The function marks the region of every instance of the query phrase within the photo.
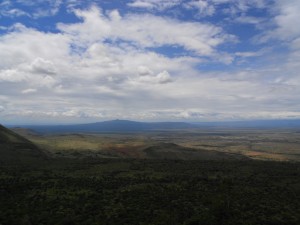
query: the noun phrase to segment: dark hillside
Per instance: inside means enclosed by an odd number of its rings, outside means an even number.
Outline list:
[[[0,126],[0,164],[7,164],[12,165],[22,163],[31,163],[46,158],[46,154],[44,153],[36,147],[33,143],[21,136],[8,129],[1,125]]]

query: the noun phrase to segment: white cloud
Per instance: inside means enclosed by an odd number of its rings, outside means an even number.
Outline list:
[[[24,94],[28,94],[37,92],[37,90],[35,89],[26,89],[21,92]]]
[[[18,73],[18,71],[14,69],[8,69],[6,70],[0,70],[0,83],[1,81],[14,82],[20,82],[26,80],[27,76],[24,74],[22,74]]]
[[[56,79],[49,75],[44,76],[46,77],[41,77],[38,79],[38,83],[35,85],[37,86],[51,88],[59,82]]]
[[[292,49],[300,50],[300,37],[292,41],[291,46]]]
[[[272,11],[274,17],[270,19],[270,23],[273,25],[272,29],[268,29],[258,38],[260,42],[264,43],[270,40],[276,40],[283,41],[289,44],[291,42],[296,39],[300,36],[300,27],[295,25],[295,21],[300,21],[300,15],[299,13],[300,9],[300,2],[297,0],[292,0],[288,1],[275,1]]]
[[[48,60],[46,60],[42,58],[36,58],[31,64],[29,67],[29,68],[32,73],[45,74],[52,75],[56,73],[55,67],[54,63]]]
[[[180,46],[188,51],[192,51],[200,55],[212,55],[218,46],[226,41],[231,41],[233,37],[224,33],[221,28],[209,24],[188,22],[183,22],[176,20],[150,15],[140,15],[130,14],[116,20],[110,20],[110,18],[105,16],[98,8],[93,7],[88,11],[83,11],[77,10],[75,14],[83,19],[83,23],[69,25],[65,24],[61,24],[57,27],[62,31],[76,38],[77,44],[89,43],[97,41],[101,41],[107,38],[114,40],[123,40],[142,48],[159,47],[167,45],[172,46]]]
[[[227,7],[222,11],[224,12],[234,16],[239,14],[242,13],[246,13],[250,10],[255,8],[259,9],[263,9],[268,7],[272,2],[273,1],[267,0],[250,0],[252,1],[246,0],[211,0],[211,2],[215,5],[227,4]]]
[[[0,4],[1,7],[4,7],[11,6],[11,4],[10,0],[3,0]]]
[[[258,51],[254,52],[236,52],[235,55],[239,57],[254,57],[259,56],[263,54],[263,51]]]
[[[76,43],[80,45],[82,41],[85,44],[90,44],[90,43],[103,40],[111,34],[112,27],[109,23],[109,19],[103,15],[102,10],[94,6],[88,11],[76,10],[74,11],[77,17],[83,18],[83,23],[69,24],[58,24],[58,28],[62,31],[76,38],[78,38],[74,40],[79,42]]]
[[[250,16],[246,16],[242,15],[243,16],[240,16],[234,19],[235,22],[248,24],[252,24],[257,25],[263,22],[264,22],[265,18],[255,17]]]
[[[282,70],[282,75],[286,84],[293,85],[299,88],[300,86],[299,70],[300,68],[299,64],[300,56],[300,28],[295,23],[300,20],[300,2],[296,0],[289,1],[276,1],[273,11],[274,16],[271,21],[273,22],[273,29],[267,30],[261,38],[260,41],[264,42],[277,41],[277,45],[273,47],[280,47],[286,51],[284,57],[282,57],[280,62]]]
[[[3,9],[1,10],[0,8],[0,15],[1,15],[5,17],[13,17],[11,18],[16,17],[26,16],[30,17],[30,15],[24,11],[16,8],[12,8],[12,9],[3,10]]]
[[[140,8],[144,8],[151,9],[155,8],[155,4],[150,2],[144,1],[134,1],[136,2],[128,3],[128,6],[133,7]]]
[[[61,0],[52,0],[36,1],[22,0],[18,0],[18,3],[24,6],[28,6],[32,9],[30,13],[27,13],[27,15],[32,17],[34,18],[47,17],[55,15],[59,12],[61,5],[62,7],[63,1]]]
[[[129,7],[142,9],[147,10],[150,12],[155,11],[162,11],[167,10],[174,7],[184,7],[189,10],[197,10],[198,12],[194,17],[200,17],[211,16],[217,13],[219,14],[223,13],[228,14],[231,16],[235,16],[241,13],[246,13],[250,10],[254,8],[263,9],[268,7],[271,2],[270,0],[251,0],[253,1],[245,0],[135,0],[127,4]]]
[[[297,117],[299,110],[300,92],[299,66],[295,60],[289,63],[295,63],[293,67],[280,63],[268,68],[246,69],[227,72],[207,72],[196,69],[202,61],[221,60],[225,63],[231,63],[234,55],[243,58],[258,56],[262,52],[240,51],[231,54],[217,50],[222,43],[233,40],[220,27],[200,22],[184,22],[174,19],[146,14],[126,14],[121,16],[117,10],[104,12],[94,7],[89,10],[75,10],[76,15],[81,18],[81,22],[57,25],[61,32],[55,33],[46,33],[17,24],[10,28],[10,32],[2,35],[0,39],[0,100],[5,99],[5,114],[21,118],[64,120],[77,121],[88,118],[92,120],[119,118],[153,120],[171,119],[178,120],[186,119],[191,120],[215,120],[251,118],[285,117]],[[182,48],[193,56],[180,56],[170,57],[156,52],[155,47],[166,47],[171,48],[175,46]],[[296,37],[293,41],[295,55],[299,46],[299,42]],[[214,5],[222,2],[214,0]]]
[[[172,79],[169,73],[167,72],[169,71],[164,71],[160,73],[157,75],[158,82],[162,84],[172,82]]]
[[[37,58],[42,58],[46,60],[53,60],[61,62],[61,59],[67,59],[69,56],[68,52],[69,50],[69,37],[61,34],[44,33],[36,30],[27,28],[19,24],[17,24],[11,28],[11,32],[4,35],[0,36],[0,68],[14,67],[23,63],[30,62],[30,63]]]
[[[120,21],[122,18],[118,10],[111,10],[113,11],[109,12],[109,16],[112,21]]]
[[[192,0],[194,1],[187,2],[184,6],[188,9],[192,9],[194,8],[198,10],[199,16],[212,16],[215,12],[216,10],[214,4],[211,3],[211,2],[204,0]]]
[[[277,26],[277,28],[274,32],[275,38],[279,38],[285,40],[290,40],[292,39],[300,36],[300,27],[295,24],[296,21],[300,21],[300,2],[297,0],[291,0],[289,1],[280,1],[276,2],[276,3],[279,13],[274,19]]]
[[[133,83],[138,82],[138,85],[142,85],[139,83],[156,84],[164,84],[168,83],[173,82],[173,80],[171,76],[168,71],[163,71],[159,73],[156,75],[151,74],[153,73],[147,73],[140,74],[140,78],[139,76],[137,80],[133,80],[132,79]]]
[[[144,66],[139,66],[138,69],[138,73],[140,76],[144,76],[151,75],[153,74],[153,70],[152,72],[148,67]]]
[[[183,1],[181,0],[135,0],[127,4],[128,6],[136,8],[141,8],[153,10],[165,10],[169,8],[171,8],[181,3]]]
[[[250,0],[252,1],[246,0],[186,0],[188,1],[180,0],[135,0],[127,4],[128,6],[136,8],[140,8],[152,11],[157,10],[162,11],[171,8],[175,6],[183,6],[189,9],[194,9],[198,10],[198,15],[203,16],[210,16],[214,14],[218,10],[220,6],[226,7],[221,11],[232,15],[236,15],[243,12],[247,12],[249,9],[256,8],[266,8],[270,2],[269,0]]]

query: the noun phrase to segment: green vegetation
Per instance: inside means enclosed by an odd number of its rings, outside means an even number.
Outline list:
[[[295,225],[300,223],[300,168],[298,163],[289,163],[250,161],[175,161],[108,159],[87,160],[55,159],[43,166],[21,168],[1,167],[0,184],[0,224],[4,225],[15,224],[58,224],[78,224],[82,225],[105,224],[113,225],[126,224],[131,225],[140,224],[187,224],[244,224],[248,225],[267,224],[280,224]]]

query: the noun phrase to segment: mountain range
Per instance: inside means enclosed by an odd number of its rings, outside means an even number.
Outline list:
[[[136,132],[143,131],[164,130],[187,129],[195,128],[199,127],[197,125],[183,122],[152,122],[154,123],[146,122],[140,122],[125,120],[113,120],[109,121],[85,124],[69,125],[64,125],[30,126],[24,126],[24,127],[35,131],[41,133],[65,133],[88,132],[95,132],[93,133],[102,132]]]
[[[21,126],[21,127],[29,129],[39,133],[76,133],[80,132],[85,133],[118,132],[136,132],[164,130],[174,130],[208,128],[258,128],[262,129],[267,128],[300,128],[300,120],[265,120],[243,121],[200,122],[189,123],[185,122],[141,122],[126,120],[119,120],[115,120],[100,122],[84,124],[62,125],[33,125]]]

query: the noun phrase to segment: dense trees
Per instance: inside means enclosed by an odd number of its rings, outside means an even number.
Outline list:
[[[19,224],[60,224],[64,225],[71,224],[89,225],[98,224],[131,224],[148,225],[152,224],[171,225],[182,224],[186,225],[203,224],[243,224],[247,225],[256,224],[290,224],[300,224],[300,164],[267,162],[221,162],[181,161],[119,160],[104,159],[99,161],[95,160],[76,161],[66,160],[58,160],[50,162],[46,165],[33,168],[2,167],[0,175],[0,225]]]

